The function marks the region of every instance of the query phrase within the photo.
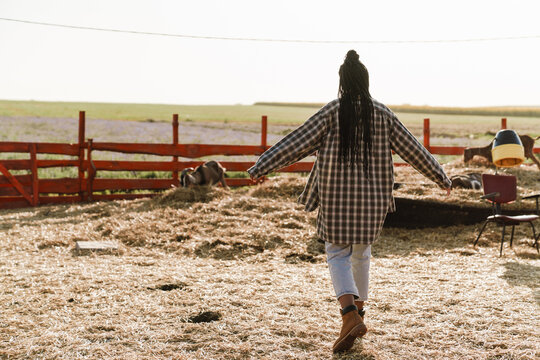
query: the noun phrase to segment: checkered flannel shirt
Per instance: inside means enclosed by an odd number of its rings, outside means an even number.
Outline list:
[[[257,178],[294,163],[317,152],[317,157],[304,190],[299,199],[307,211],[313,211],[319,206],[317,221],[317,234],[323,240],[337,244],[371,244],[379,237],[387,212],[395,212],[395,203],[392,195],[394,180],[392,150],[422,174],[436,183],[442,188],[450,188],[451,182],[437,161],[417,140],[385,105],[373,100],[375,129],[372,138],[372,148],[370,162],[370,176],[368,180],[361,163],[354,166],[340,166],[338,155],[339,147],[339,123],[338,118],[339,100],[335,99],[322,108],[302,125],[286,136],[260,156],[255,165],[248,170],[251,176]]]

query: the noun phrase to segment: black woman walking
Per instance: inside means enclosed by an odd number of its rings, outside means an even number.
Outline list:
[[[265,152],[248,171],[252,178],[258,178],[316,153],[316,160],[304,190],[299,199],[307,211],[319,209],[317,219],[317,234],[324,241],[332,283],[341,308],[342,324],[340,333],[333,346],[333,353],[350,349],[356,338],[363,336],[368,330],[364,322],[364,302],[368,300],[369,268],[371,253],[371,244],[376,241],[380,233],[387,213],[395,211],[395,205],[392,193],[394,180],[392,150],[428,178],[450,193],[451,182],[435,159],[404,126],[389,108],[372,98],[369,91],[369,76],[366,67],[360,62],[358,54],[354,50],[350,50],[339,70],[340,81],[338,99],[331,101],[303,124]]]

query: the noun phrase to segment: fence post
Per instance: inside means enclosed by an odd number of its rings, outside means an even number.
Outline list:
[[[502,118],[501,121],[501,129],[507,129],[507,118]]]
[[[429,152],[430,150],[430,120],[429,118],[425,118],[423,128],[424,146]]]
[[[78,136],[79,154],[78,176],[79,178],[79,192],[80,200],[82,201],[86,200],[87,196],[85,195],[85,191],[83,191],[84,173],[84,163],[85,157],[84,153],[85,125],[85,111],[79,111],[79,132]]]
[[[175,152],[176,150],[176,145],[178,145],[178,140],[179,136],[178,131],[179,124],[178,123],[178,114],[173,114],[173,145],[175,145]],[[178,156],[173,156],[173,162],[175,166],[175,169],[172,174],[173,181],[175,185],[175,186],[179,187],[178,169],[177,168],[178,160]]]
[[[88,153],[87,157],[88,163],[88,167],[87,188],[87,198],[88,202],[93,200],[93,181],[96,174],[96,169],[92,161],[92,157],[91,152],[92,154],[93,139],[88,139]]]
[[[35,143],[29,144],[31,166],[32,180],[32,206],[37,206],[39,203],[39,182],[38,178],[37,157],[37,148]]]
[[[267,144],[267,117],[268,116],[264,115],[262,117],[261,127],[262,125],[261,132],[261,146],[263,149],[263,151],[266,150]]]

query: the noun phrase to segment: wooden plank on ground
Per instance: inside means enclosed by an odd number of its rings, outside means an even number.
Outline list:
[[[108,252],[118,252],[118,244],[114,242],[108,241],[76,241],[76,245],[75,249],[78,254],[90,253],[94,253],[99,252],[99,253]]]

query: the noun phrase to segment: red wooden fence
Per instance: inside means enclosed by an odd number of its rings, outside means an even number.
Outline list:
[[[180,144],[178,134],[178,114],[173,115],[173,135],[171,144],[94,142],[92,138],[85,141],[85,111],[80,111],[79,116],[79,126],[78,143],[73,144],[51,143],[0,142],[0,152],[17,153],[29,153],[29,160],[0,160],[0,201],[0,208],[14,208],[56,203],[68,203],[85,201],[140,198],[156,195],[155,190],[162,190],[179,186],[179,171],[188,167],[196,167],[204,162],[196,158],[219,155],[261,155],[267,148],[267,117],[263,115],[261,123],[261,145]],[[96,150],[138,154],[147,154],[172,157],[172,161],[132,161],[92,160],[92,152]],[[107,179],[97,177],[98,171],[164,171],[172,173],[172,177],[165,179],[127,179],[123,178]],[[78,178],[38,179],[38,169],[53,167],[78,167]],[[429,119],[424,119],[424,144],[428,150],[435,154],[446,155],[463,155],[463,147],[430,146],[430,138]],[[223,161],[222,165],[229,171],[245,172],[254,162]],[[299,162],[278,171],[283,172],[310,172],[313,162]],[[51,160],[37,159],[37,154],[57,154],[73,156],[72,160]],[[241,186],[254,184],[253,180],[246,178],[228,178],[227,183],[231,186]],[[115,191],[150,190],[155,192],[140,193],[102,194],[105,190]],[[12,175],[10,170],[27,170],[31,175]],[[506,119],[502,119],[502,127],[506,128]],[[189,159],[180,161],[179,157]]]
[[[173,114],[173,135],[171,144],[123,143],[85,141],[85,111],[80,111],[79,116],[79,135],[77,144],[10,142],[0,142],[0,152],[17,153],[30,153],[30,160],[0,160],[0,208],[15,208],[54,203],[66,203],[97,200],[130,199],[156,195],[155,190],[162,190],[179,186],[179,172],[185,168],[198,166],[204,162],[196,158],[219,155],[231,156],[238,155],[261,155],[267,148],[267,116],[262,116],[261,145],[195,144],[180,144],[178,132],[178,114]],[[96,160],[92,159],[92,151],[107,151],[138,154],[147,154],[172,157],[172,161],[126,161]],[[172,173],[172,178],[160,179],[105,179],[96,177],[99,171],[164,171]],[[53,167],[78,167],[78,178],[38,179],[38,169]],[[254,162],[221,161],[221,163],[228,171],[245,172]],[[299,162],[280,170],[282,172],[310,172],[313,162]],[[250,178],[228,178],[227,182],[231,187],[256,184]],[[37,154],[56,154],[72,156],[72,160],[45,160],[37,159]],[[116,191],[149,190],[154,192],[134,194],[103,194],[104,190]],[[28,170],[31,175],[11,175],[10,170]],[[186,158],[180,162],[179,158]]]

